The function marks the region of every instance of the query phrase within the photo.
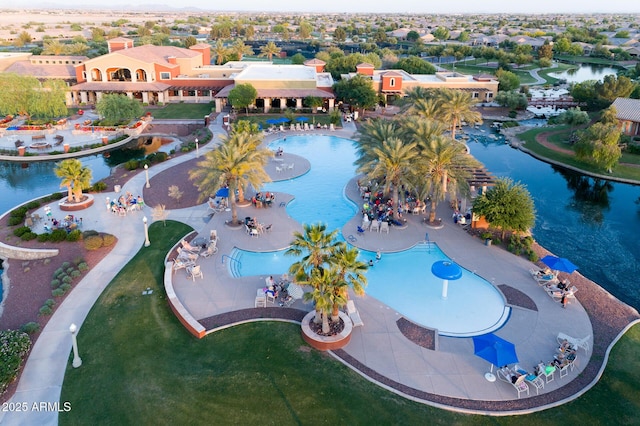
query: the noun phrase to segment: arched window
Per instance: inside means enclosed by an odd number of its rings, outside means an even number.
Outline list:
[[[389,86],[391,87],[395,87],[395,78],[390,78],[389,82]]]

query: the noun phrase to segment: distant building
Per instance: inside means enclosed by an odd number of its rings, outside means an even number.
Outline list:
[[[621,130],[625,135],[634,136],[640,135],[640,100],[627,98],[617,98],[612,105],[616,110],[616,117],[619,121]]]

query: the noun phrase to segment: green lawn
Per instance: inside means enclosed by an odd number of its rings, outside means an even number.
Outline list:
[[[174,103],[170,104],[167,104],[161,107],[149,107],[145,108],[145,112],[150,112],[154,118],[163,119],[202,119],[207,115],[214,111],[214,107],[213,103]]]
[[[614,348],[612,361],[597,386],[575,402],[556,408],[525,416],[495,418],[457,414],[404,399],[369,382],[326,354],[310,349],[301,339],[299,325],[274,322],[251,323],[218,332],[199,340],[187,333],[168,308],[162,285],[164,253],[191,228],[178,222],[167,221],[167,227],[155,222],[149,229],[151,246],[143,249],[126,265],[101,296],[90,312],[78,335],[78,343],[83,365],[77,369],[72,368],[70,355],[60,401],[69,401],[73,409],[59,415],[60,425],[112,424],[117,425],[156,424],[160,425],[187,424],[193,425],[262,424],[294,425],[305,424],[444,424],[448,425],[513,424],[537,425],[594,424],[633,424],[640,415],[640,326],[632,328]],[[152,295],[140,295],[148,287],[154,290]]]
[[[524,146],[531,151],[539,155],[588,172],[602,174],[606,174],[605,172],[585,162],[577,160],[574,156],[552,150],[543,146],[534,139],[540,133],[550,131],[548,128],[535,128],[518,135],[519,138],[525,142]],[[631,166],[619,165],[613,169],[613,173],[610,176],[640,181],[640,168]],[[572,149],[571,146],[564,142],[570,129],[568,126],[559,126],[550,130],[565,130],[568,132],[560,135],[552,135],[549,139],[550,142],[563,149]],[[634,164],[640,164],[640,156],[628,154],[624,154],[621,161]]]

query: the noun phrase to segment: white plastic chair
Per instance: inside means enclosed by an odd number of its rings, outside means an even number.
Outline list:
[[[375,220],[373,222],[372,220],[369,230],[371,232],[379,232],[379,221]]]
[[[379,232],[386,232],[388,235],[389,231],[389,226],[388,222],[385,221],[380,223],[380,227]]]
[[[190,278],[195,282],[195,278],[197,277],[203,279],[203,273],[201,270],[200,265],[195,265],[191,266],[188,266],[186,269],[187,277]]]
[[[520,398],[522,393],[527,393],[525,394],[529,395],[529,388],[525,380],[525,375],[520,375],[514,384],[513,382],[512,384],[517,391],[518,393],[518,398]]]

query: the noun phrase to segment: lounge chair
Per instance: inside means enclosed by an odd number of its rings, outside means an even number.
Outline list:
[[[190,260],[194,261],[198,259],[199,254],[198,253],[194,253],[179,247],[177,250],[178,254],[178,259]]]
[[[587,352],[589,351],[589,340],[591,339],[591,335],[587,335],[586,337],[580,339],[569,336],[564,333],[560,332],[557,337],[558,344],[562,344],[562,342],[566,340],[568,342],[576,348],[581,348]]]
[[[526,393],[527,397],[529,394],[529,389],[528,385],[525,380],[526,376],[524,375],[520,375],[514,383],[512,383],[513,387],[517,390],[518,394],[519,399],[522,393]]]
[[[202,249],[201,247],[197,246],[192,246],[190,243],[183,239],[182,241],[181,239],[181,244],[184,249],[193,253],[199,253]]]
[[[380,222],[376,220],[374,221],[372,221],[369,230],[371,232],[379,232],[380,228]]]
[[[176,270],[183,269],[189,266],[195,266],[195,262],[191,260],[177,258],[173,260],[173,270]]]
[[[388,235],[389,231],[389,223],[385,221],[384,221],[380,223],[380,228],[379,232],[386,232]]]
[[[354,327],[357,326],[363,326],[364,324],[361,318],[357,309],[356,308],[353,300],[348,300],[346,305],[347,309],[347,313],[352,322]]]
[[[205,251],[201,252],[200,255],[201,256],[205,258],[209,257],[217,253],[218,251],[215,240],[211,242],[210,243]]]

